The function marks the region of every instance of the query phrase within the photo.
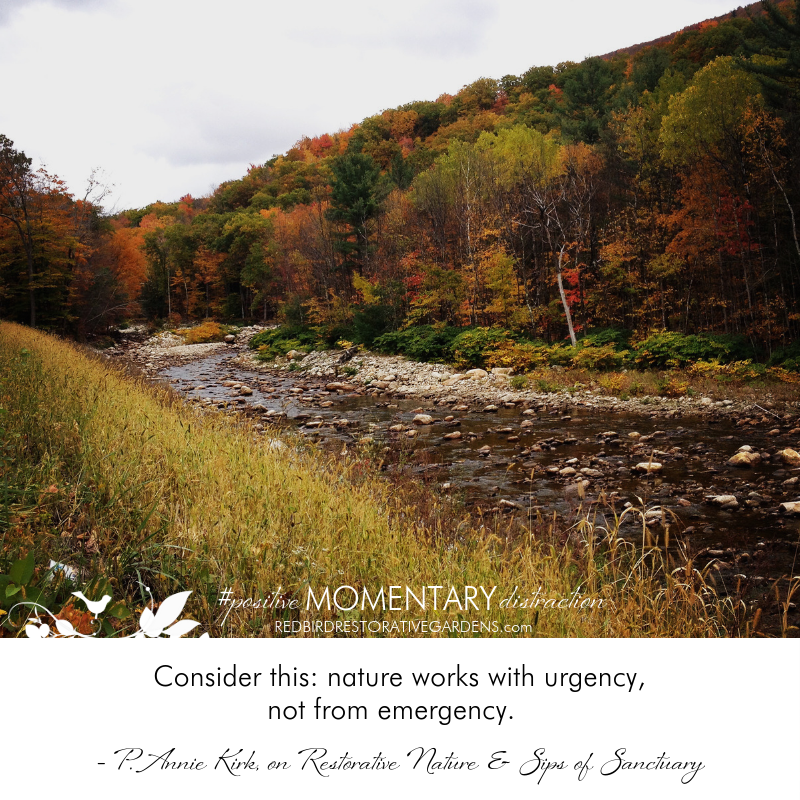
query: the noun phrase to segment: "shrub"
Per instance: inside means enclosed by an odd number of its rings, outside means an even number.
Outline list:
[[[480,367],[484,365],[491,351],[497,350],[499,346],[511,341],[509,332],[502,329],[482,327],[468,329],[458,335],[453,341],[450,348],[455,366],[459,368]]]
[[[753,356],[752,349],[743,336],[705,334],[693,335],[686,335],[675,332],[662,331],[653,334],[635,347],[635,360],[637,365],[655,368],[668,368],[681,367],[700,360],[716,360],[722,363],[747,359]]]
[[[785,347],[773,352],[767,363],[769,367],[780,367],[787,371],[800,372],[800,341],[796,341]]]
[[[753,364],[750,360],[738,361],[727,364],[722,364],[717,360],[700,360],[689,366],[688,370],[692,375],[726,381],[741,381],[746,382],[761,379],[767,374],[768,370],[763,364]]]
[[[794,384],[800,384],[800,374],[782,367],[769,367],[765,370],[767,376],[778,380],[785,383]]]
[[[531,376],[531,379],[539,392],[548,393],[554,393],[559,391],[560,385],[545,377],[535,377]]]
[[[178,330],[177,333],[182,336],[187,344],[196,344],[222,341],[227,331],[223,326],[216,322],[208,320],[194,327]]]
[[[598,347],[606,345],[612,345],[619,350],[626,350],[630,345],[631,331],[625,329],[607,328],[590,331],[579,340],[580,344]]]
[[[418,361],[444,361],[450,358],[450,347],[454,339],[460,335],[463,329],[446,326],[432,326],[428,325],[409,328],[403,330],[389,332],[375,338],[373,347],[380,352],[397,355],[401,354]]]
[[[547,366],[549,362],[549,349],[546,345],[527,342],[518,342],[506,341],[500,343],[494,351],[486,356],[485,361],[488,367],[510,367],[516,372],[525,372]]]
[[[572,358],[572,366],[579,369],[608,370],[618,369],[622,367],[628,355],[628,350],[618,351],[613,343],[600,345],[586,344],[574,349],[574,354]]]
[[[523,375],[515,375],[510,378],[510,387],[515,390],[523,390],[528,387],[529,380],[527,376]]]
[[[663,397],[675,398],[684,396],[687,392],[688,388],[688,382],[679,380],[676,376],[665,377],[665,376],[657,380],[656,387],[658,394]]]
[[[249,344],[250,348],[258,350],[258,360],[271,360],[279,356],[283,356],[292,349],[308,353],[321,343],[320,336],[316,330],[302,326],[281,326],[277,328],[261,332],[252,337]]]
[[[548,362],[550,366],[568,367],[571,366],[575,353],[575,349],[570,346],[563,343],[556,343],[547,349]]]
[[[353,322],[353,340],[370,348],[377,338],[388,331],[392,324],[394,313],[392,307],[381,305],[366,305],[358,308],[355,312]]]
[[[598,382],[601,388],[610,395],[620,396],[625,393],[626,381],[626,376],[621,373],[615,372],[599,377]]]

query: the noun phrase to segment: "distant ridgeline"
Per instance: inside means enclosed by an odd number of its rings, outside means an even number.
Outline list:
[[[0,315],[78,334],[96,333],[135,315],[184,323],[194,320],[280,319],[294,327],[313,326],[330,338],[368,344],[386,332],[421,325],[455,328],[501,328],[543,342],[576,341],[589,330],[618,329],[640,339],[655,330],[741,335],[764,354],[788,345],[800,330],[800,1],[757,3],[644,45],[575,63],[531,67],[524,75],[477,79],[453,94],[385,110],[344,131],[301,139],[292,149],[219,186],[211,196],[160,203],[105,219],[91,201],[75,201],[57,180],[35,172],[9,140],[2,140],[0,235]]]

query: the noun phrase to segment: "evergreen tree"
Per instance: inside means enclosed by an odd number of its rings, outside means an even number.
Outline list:
[[[370,155],[359,152],[351,152],[343,155],[332,162],[331,206],[328,211],[328,219],[342,225],[343,229],[337,237],[336,247],[343,254],[345,266],[362,274],[369,261],[371,224],[380,212],[382,202],[387,192],[386,182],[381,176],[380,168]]]

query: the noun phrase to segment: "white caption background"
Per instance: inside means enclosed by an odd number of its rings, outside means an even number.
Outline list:
[[[23,641],[5,642],[0,650],[4,729],[1,782],[5,791],[41,797],[217,798],[232,792],[246,797],[378,796],[388,798],[449,796],[482,797],[497,791],[512,797],[751,797],[775,792],[798,797],[800,738],[800,642],[773,640],[283,640]],[[507,706],[502,725],[495,720],[379,720],[378,708],[398,706]],[[160,675],[215,671],[261,672],[257,687],[161,688],[153,680],[157,666],[172,665]],[[297,752],[309,748],[327,748],[326,761],[336,761],[347,752],[354,760],[371,761],[379,753],[401,765],[396,771],[331,770],[324,778]],[[603,777],[601,767],[625,747],[625,760],[651,762],[664,753],[672,761],[701,761],[704,766],[688,784],[680,784],[685,770],[621,770]],[[636,673],[635,687],[547,688],[544,673]],[[402,688],[329,688],[328,672],[403,673]],[[479,687],[416,688],[411,673],[453,673],[478,673]],[[415,770],[407,753],[416,747],[435,748],[438,763],[452,753],[457,760],[477,762],[476,770],[426,770],[427,756]],[[328,706],[367,706],[368,720],[315,720],[315,699]],[[492,687],[487,674],[523,667],[534,675],[535,686]],[[269,673],[280,665],[285,672],[307,672],[317,686],[272,688]],[[227,750],[246,762],[252,751],[259,770],[242,769],[236,778],[217,759]],[[205,770],[163,769],[161,761],[140,773],[135,772],[174,747],[169,761],[207,763]],[[298,706],[305,702],[304,720],[269,720],[269,706]],[[541,747],[547,760],[565,763],[566,769],[520,775],[520,768],[531,770]],[[143,757],[121,764],[124,749],[142,749]],[[491,770],[487,765],[498,752],[507,765]],[[291,763],[289,770],[268,770],[270,761]],[[591,767],[579,782],[580,766],[591,753]]]

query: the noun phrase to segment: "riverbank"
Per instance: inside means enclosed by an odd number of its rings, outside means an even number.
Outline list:
[[[453,404],[460,402],[476,406],[511,403],[521,407],[544,403],[565,411],[574,406],[590,410],[653,415],[670,419],[693,415],[756,417],[759,425],[773,420],[785,428],[800,412],[800,386],[772,380],[767,384],[750,385],[692,376],[680,371],[605,373],[556,368],[537,371],[528,376],[515,376],[503,368],[458,371],[447,364],[412,361],[408,358],[361,351],[327,350],[263,361],[249,347],[250,339],[266,327],[254,326],[242,329],[231,342],[185,345],[183,338],[167,331],[141,341],[124,336],[119,346],[103,351],[107,356],[123,358],[152,378],[169,365],[189,362],[216,352],[236,355],[236,363],[244,369],[312,381],[343,384],[349,390],[380,398],[415,398]],[[667,385],[682,393],[672,398],[655,393]],[[634,384],[637,396],[628,396],[618,387]],[[524,386],[519,385],[518,377],[526,377]]]
[[[763,396],[759,404],[706,397],[620,399],[570,385],[570,392],[514,391],[505,372],[457,376],[447,365],[414,363],[402,358],[339,350],[261,363],[247,346],[250,331],[228,344],[185,347],[178,338],[163,335],[138,352],[155,379],[166,382],[202,410],[249,417],[263,436],[278,437],[284,427],[332,453],[355,448],[364,457],[375,457],[387,477],[405,490],[419,482],[460,501],[478,525],[483,514],[554,515],[567,527],[584,513],[629,541],[642,541],[634,519],[625,509],[645,505],[647,535],[681,549],[703,569],[711,569],[728,592],[745,597],[752,611],[770,605],[768,587],[792,573],[797,547],[797,469],[782,455],[800,447],[796,414]]]
[[[491,524],[478,524],[445,497],[429,493],[424,514],[390,483],[378,479],[368,460],[356,454],[332,459],[312,447],[273,447],[273,437],[259,436],[247,417],[209,414],[144,380],[127,377],[106,359],[89,358],[72,345],[6,322],[0,329],[0,368],[7,481],[15,501],[4,509],[3,561],[34,551],[39,571],[49,558],[74,566],[80,576],[108,578],[117,597],[136,607],[138,580],[145,579],[159,598],[183,588],[194,592],[186,611],[214,635],[275,635],[273,611],[233,613],[224,629],[217,624],[220,592],[229,588],[240,597],[267,597],[278,589],[289,598],[310,585],[376,587],[392,585],[497,586],[498,596],[535,592],[540,585],[552,596],[568,597],[577,588],[605,602],[590,615],[565,608],[532,615],[528,608],[495,608],[475,620],[493,624],[488,635],[601,636],[701,636],[748,632],[756,620],[730,597],[718,597],[707,574],[654,548],[645,561],[613,531],[600,530],[588,516],[567,528],[554,521],[515,522],[498,516]],[[463,611],[453,607],[414,615],[438,623],[463,619]],[[337,619],[336,612],[299,611],[300,619]],[[401,621],[400,612],[368,610],[372,619]]]

